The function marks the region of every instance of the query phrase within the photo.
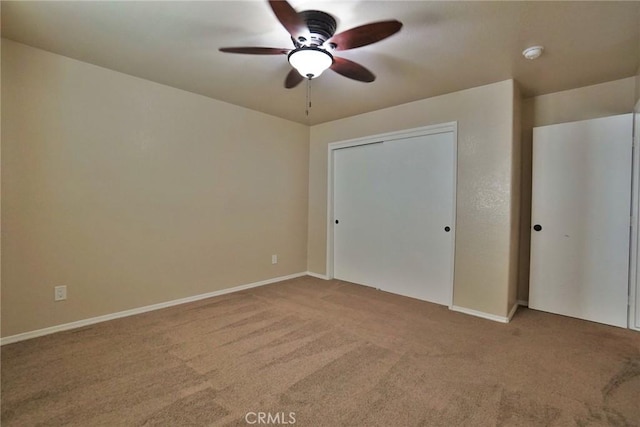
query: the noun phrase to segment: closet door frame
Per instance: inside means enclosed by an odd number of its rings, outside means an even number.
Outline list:
[[[327,184],[327,196],[326,275],[326,279],[334,279],[334,231],[335,222],[334,211],[334,151],[345,148],[379,143],[408,138],[444,133],[453,133],[453,157],[452,161],[453,185],[453,202],[451,224],[453,224],[451,231],[452,235],[451,266],[451,282],[449,288],[449,309],[453,303],[453,291],[455,264],[456,221],[457,189],[457,147],[458,141],[457,134],[458,122],[445,123],[362,137],[358,138],[328,143]]]
[[[639,102],[633,115],[633,137],[632,154],[633,158],[632,169],[632,197],[630,256],[629,287],[629,296],[628,327],[633,330],[640,331],[640,222],[640,154],[639,150],[640,140],[640,104]]]

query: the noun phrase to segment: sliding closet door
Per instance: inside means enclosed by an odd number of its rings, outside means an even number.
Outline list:
[[[532,224],[530,284],[529,307],[536,309],[622,327],[627,327],[628,281],[630,222],[632,131],[631,114],[535,128],[533,144]]]
[[[446,305],[451,305],[453,261],[454,189],[455,142],[453,131],[334,150],[334,278],[375,287],[386,291]]]

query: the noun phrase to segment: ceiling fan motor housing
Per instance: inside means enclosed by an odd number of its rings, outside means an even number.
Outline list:
[[[305,45],[316,46],[321,46],[334,35],[337,27],[336,21],[334,17],[324,12],[315,10],[307,10],[299,13],[299,15],[306,23],[310,33],[311,40],[306,40],[301,37],[301,40],[293,40],[297,47]]]

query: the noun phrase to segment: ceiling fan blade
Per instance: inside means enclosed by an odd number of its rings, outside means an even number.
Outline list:
[[[388,20],[364,25],[347,30],[332,37],[328,42],[336,45],[335,50],[339,51],[344,50],[352,49],[368,45],[382,40],[396,33],[401,29],[403,24],[396,20]]]
[[[330,68],[334,71],[344,76],[358,81],[367,82],[373,82],[376,78],[374,74],[370,71],[361,65],[352,61],[334,56],[334,62]]]
[[[223,48],[219,48],[219,51],[227,53],[249,54],[260,55],[271,55],[288,54],[291,49],[276,48],[262,47],[225,47]]]
[[[296,69],[292,69],[288,74],[285,80],[285,88],[289,89],[295,87],[299,84],[304,80],[304,78]]]
[[[277,18],[283,26],[296,41],[300,37],[310,38],[308,35],[309,31],[305,22],[298,14],[294,8],[285,0],[269,0],[269,4]]]

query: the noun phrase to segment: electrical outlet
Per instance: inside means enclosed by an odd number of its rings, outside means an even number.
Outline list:
[[[61,285],[63,286],[55,286],[54,289],[54,301],[59,301],[66,300],[67,298],[67,289],[66,285]]]
[[[272,264],[277,264],[278,262],[278,256],[279,255],[275,254],[273,255],[272,256],[272,261],[271,259]]]

